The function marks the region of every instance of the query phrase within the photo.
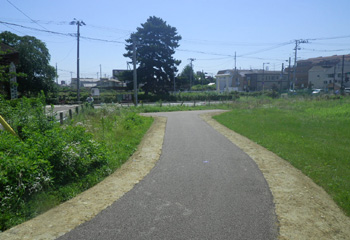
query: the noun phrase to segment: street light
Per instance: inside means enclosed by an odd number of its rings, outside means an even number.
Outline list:
[[[71,20],[70,25],[77,25],[77,98],[78,104],[80,101],[80,80],[79,63],[79,46],[80,30],[80,26],[87,25],[82,21],[80,21],[74,18],[74,21],[72,21]]]
[[[265,68],[265,64],[270,64],[268,61],[267,63],[263,63],[263,68],[262,81],[263,93],[264,91],[264,74]]]

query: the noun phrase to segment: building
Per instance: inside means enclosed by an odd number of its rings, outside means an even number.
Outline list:
[[[253,70],[220,70],[216,76],[216,84],[218,92],[231,91],[259,91],[275,89],[281,89],[283,90],[288,89],[289,84],[288,81],[287,74],[282,75],[280,71],[275,71]]]
[[[344,70],[343,67],[343,63],[341,62],[335,63],[335,62],[322,65],[315,66],[311,68],[308,72],[308,82],[310,87],[314,89],[322,89],[326,91],[331,90],[336,90],[340,89],[343,80],[344,87],[350,87],[350,81],[349,83],[350,75],[350,61],[344,61]]]
[[[218,92],[231,91],[238,91],[238,88],[233,86],[233,80],[235,72],[234,70],[221,70],[220,72],[219,70],[216,76],[216,87]]]
[[[343,55],[333,55],[335,56],[322,57],[312,58],[304,60],[297,61],[297,64],[295,70],[295,82],[293,82],[294,69],[292,66],[290,69],[286,68],[286,72],[290,71],[290,78],[292,83],[296,89],[301,89],[305,88],[310,87],[309,84],[309,71],[315,66],[334,66],[342,62],[343,56]],[[346,55],[344,55],[344,59],[346,61],[350,61],[350,54]]]
[[[125,72],[132,72],[132,70],[118,69],[113,69],[112,72],[113,79],[119,80],[119,78],[121,75],[122,74]]]
[[[80,88],[108,88],[117,89],[125,87],[125,84],[121,83],[119,80],[113,79],[103,78],[99,79],[91,78],[80,78]],[[78,88],[77,87],[77,78],[72,78],[71,81],[71,87],[74,89]]]
[[[96,86],[100,88],[114,88],[121,87],[122,85],[122,84],[119,80],[113,79],[102,78],[100,81],[98,81]]]
[[[95,87],[97,86],[97,82],[101,80],[100,79],[90,78],[81,78],[79,79],[80,85],[79,83],[81,89],[82,88],[90,88]],[[77,78],[72,78],[71,81],[71,86],[73,89],[77,89]]]

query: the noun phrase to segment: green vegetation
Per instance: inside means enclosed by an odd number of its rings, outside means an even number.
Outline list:
[[[35,96],[43,90],[47,96],[48,92],[53,93],[57,91],[54,79],[56,75],[55,68],[49,65],[50,59],[50,54],[44,42],[32,36],[24,36],[22,37],[8,31],[0,32],[0,42],[6,44],[19,53],[18,65],[16,63],[16,69],[17,73],[23,73],[17,76],[18,90],[22,96]],[[7,76],[3,81],[8,81]]]
[[[144,83],[143,89],[146,95],[149,93],[162,94],[167,93],[167,88],[173,83],[168,79],[173,79],[178,65],[180,65],[181,61],[174,59],[175,49],[179,47],[179,41],[181,40],[181,36],[177,34],[177,29],[168,24],[160,18],[152,16],[147,19],[147,21],[137,28],[137,31],[132,33],[129,39],[125,39],[127,43],[125,48],[127,52],[123,55],[133,60],[134,46],[134,42],[137,46],[136,57],[136,62],[139,67],[137,68],[138,76],[138,83]]]
[[[282,99],[274,100],[266,98],[242,100],[238,103],[234,103],[232,111],[215,117],[216,120],[233,130],[247,137],[270,150],[285,159],[312,179],[316,183],[324,188],[344,211],[350,217],[350,157],[349,153],[350,139],[350,98],[344,98],[329,100],[317,98],[312,100],[298,99],[286,100]]]
[[[183,105],[172,106],[160,100],[153,106],[140,103],[138,107],[121,107],[115,104],[103,105],[101,109],[84,108],[82,113],[62,126],[57,123],[54,111],[44,112],[45,99],[43,95],[36,99],[22,99],[7,101],[0,99],[0,112],[22,139],[0,130],[0,232],[33,217],[73,197],[99,182],[124,163],[134,151],[154,119],[137,115],[141,112],[178,111],[210,109],[225,109],[233,111],[214,117],[220,122],[237,132],[268,148],[300,169],[328,192],[345,212],[350,216],[350,171],[349,164],[350,124],[350,98],[323,96],[315,98],[304,98],[292,97],[288,99],[274,99],[270,97],[232,94],[204,93],[181,93],[176,96],[178,100],[195,102],[199,100],[207,101],[207,105],[191,107]],[[210,104],[211,99],[219,99],[220,104]]]
[[[45,98],[43,96],[37,99],[29,99],[23,98],[16,101],[5,101],[0,98],[0,113],[15,130],[21,139],[5,131],[0,131],[0,232],[31,218],[51,208],[56,205],[73,197],[99,182],[126,161],[135,150],[145,133],[154,119],[140,116],[129,110],[110,107],[105,107],[99,110],[87,109],[75,119],[63,126],[58,125],[55,115],[52,111],[45,114],[44,109]]]

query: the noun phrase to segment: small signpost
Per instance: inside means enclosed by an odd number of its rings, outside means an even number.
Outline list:
[[[18,98],[17,89],[17,83],[16,72],[16,68],[13,62],[11,62],[9,70],[11,75],[13,75],[10,80],[10,91],[11,99],[16,99]]]
[[[100,92],[98,88],[91,88],[91,94],[94,96],[100,96]]]
[[[97,88],[91,88],[91,95],[93,96],[97,96],[100,101],[99,96],[100,98],[100,90]]]

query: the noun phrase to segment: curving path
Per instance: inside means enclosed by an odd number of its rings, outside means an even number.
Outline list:
[[[94,218],[59,238],[62,239],[196,239],[276,239],[278,235],[277,223],[272,196],[267,183],[254,161],[226,138],[211,127],[197,115],[203,111],[161,113],[152,115],[164,116],[168,118],[161,157],[150,173],[130,191],[112,205],[101,212]]]

